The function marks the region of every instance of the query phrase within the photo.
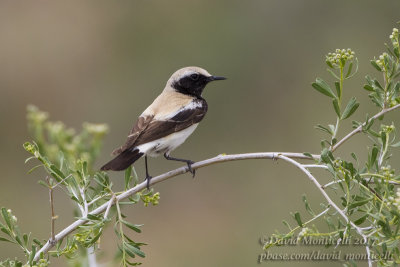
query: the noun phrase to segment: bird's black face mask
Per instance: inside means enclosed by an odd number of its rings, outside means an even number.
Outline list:
[[[225,77],[215,76],[205,76],[201,74],[196,73],[192,73],[192,74],[183,77],[179,80],[173,83],[172,86],[175,89],[179,92],[185,94],[197,97],[201,97],[201,95],[205,87],[209,82],[219,80],[223,80],[227,79]]]
[[[193,96],[200,97],[205,87],[212,79],[203,75],[195,73],[194,73],[187,76],[183,77],[179,80],[173,83],[172,86],[174,88],[179,92],[185,94],[191,95]]]

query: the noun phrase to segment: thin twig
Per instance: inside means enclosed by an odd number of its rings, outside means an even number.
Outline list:
[[[116,195],[112,195],[112,198],[108,201],[108,205],[106,210],[104,214],[104,220],[108,219],[107,218],[111,207],[115,202],[114,202],[116,197],[114,196]]]
[[[364,122],[364,123],[360,125],[344,137],[333,146],[331,150],[333,152],[346,141],[352,137],[354,135],[360,132],[362,132],[362,128],[372,119],[376,119],[385,114],[398,108],[400,108],[400,104],[398,104],[388,109],[384,109],[370,118],[368,122]]]
[[[303,167],[308,168],[320,168],[327,169],[329,168],[325,165],[311,164],[302,164]]]
[[[53,191],[54,187],[51,184],[50,179],[47,175],[46,179],[49,189],[49,197],[51,212],[51,236],[49,242],[54,245],[56,244],[55,233],[55,221],[57,218],[54,211],[54,204]]]
[[[53,190],[55,188],[66,181],[68,178],[73,177],[72,174],[69,174],[68,176],[61,180],[53,186]]]
[[[84,212],[82,213],[82,217],[86,217],[88,213],[88,204],[86,200],[86,196],[85,193],[84,188],[80,188],[80,192],[82,199],[83,204],[82,209]]]
[[[88,203],[88,207],[89,207],[95,203],[99,200],[105,197],[108,197],[112,195],[113,194],[106,193],[108,194],[101,195],[97,197],[96,197]]]
[[[332,181],[324,185],[323,186],[324,189],[335,184],[340,183],[346,181],[342,179],[337,179],[339,180]],[[383,181],[389,184],[398,185],[400,185],[400,180],[399,182],[387,180],[379,179],[377,179],[377,182],[381,182]],[[373,184],[376,182],[367,178],[362,179],[369,184]]]

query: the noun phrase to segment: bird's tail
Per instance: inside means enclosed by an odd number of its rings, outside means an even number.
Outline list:
[[[117,171],[121,171],[126,169],[131,165],[137,160],[145,154],[141,153],[140,153],[138,149],[134,149],[136,150],[126,150],[122,152],[116,157],[112,160],[107,163],[103,166],[102,165],[101,170],[105,171],[110,170]]]

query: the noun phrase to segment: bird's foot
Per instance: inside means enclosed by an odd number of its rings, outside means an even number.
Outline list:
[[[192,177],[194,178],[196,173],[196,170],[192,168],[192,164],[193,164],[196,162],[189,160],[187,161],[186,161],[188,168],[189,172],[192,173]]]
[[[145,179],[146,179],[147,183],[146,186],[147,190],[150,190],[150,182],[151,178],[154,178],[152,176],[148,175],[147,175]]]

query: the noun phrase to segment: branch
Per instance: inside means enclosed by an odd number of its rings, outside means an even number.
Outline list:
[[[307,175],[310,180],[314,183],[330,205],[345,219],[346,223],[350,224],[357,232],[363,239],[366,245],[366,250],[368,257],[368,263],[370,267],[372,266],[372,264],[369,245],[368,244],[368,237],[363,233],[362,229],[354,224],[348,217],[335,203],[329,196],[325,191],[324,188],[317,180],[303,165],[296,161],[290,158],[283,155],[278,155],[278,158],[282,159],[296,166],[297,167]]]
[[[309,160],[315,160],[319,159],[320,155],[312,155],[312,158],[301,153],[268,152],[262,153],[247,153],[243,154],[221,155],[192,164],[192,169],[199,169],[211,165],[231,161],[255,159],[270,159],[275,160],[282,157]],[[35,254],[34,261],[37,261],[42,253],[47,253],[54,245],[79,227],[89,221],[85,219],[78,219],[58,233],[52,242],[52,240],[47,241],[45,245]],[[129,197],[141,191],[146,188],[147,182],[145,181],[132,188],[112,198],[107,202],[90,212],[91,215],[97,215],[104,212],[117,202]],[[181,167],[152,178],[149,185],[153,185],[176,176],[183,174],[189,171],[187,166]]]
[[[359,126],[349,133],[343,138],[334,145],[331,150],[333,152],[346,141],[352,137],[354,135],[360,132],[362,132],[362,128],[369,122],[365,122]],[[372,119],[376,119],[385,114],[398,108],[400,108],[400,104],[398,104],[388,109],[384,109],[378,113],[373,116],[370,120]]]

